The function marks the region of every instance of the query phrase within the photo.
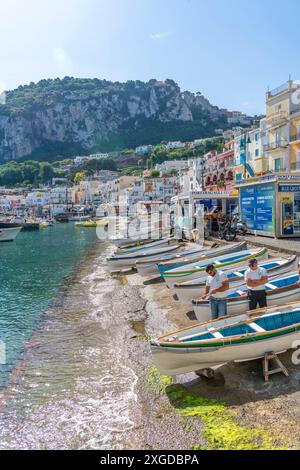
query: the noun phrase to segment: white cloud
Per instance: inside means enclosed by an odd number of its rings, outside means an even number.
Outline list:
[[[151,39],[156,40],[163,40],[170,36],[172,33],[169,31],[164,31],[160,32],[152,33],[150,36]]]
[[[66,71],[69,71],[73,69],[73,63],[71,58],[62,46],[57,46],[53,48],[52,53],[54,60],[57,64],[61,68]]]

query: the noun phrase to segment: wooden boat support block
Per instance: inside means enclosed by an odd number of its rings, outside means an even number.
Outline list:
[[[270,381],[269,380],[269,376],[278,373],[282,373],[286,376],[288,377],[289,376],[288,371],[284,365],[282,363],[278,357],[274,352],[267,352],[269,353],[265,353],[263,360],[263,373],[265,381],[266,382]],[[272,360],[275,362],[278,367],[270,370],[270,366],[269,361],[273,361]]]

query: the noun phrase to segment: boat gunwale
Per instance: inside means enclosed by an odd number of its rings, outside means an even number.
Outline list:
[[[226,346],[237,345],[243,343],[254,342],[279,336],[283,335],[286,331],[289,334],[300,330],[300,322],[293,324],[293,326],[289,325],[289,326],[273,330],[262,332],[255,332],[247,334],[226,337],[224,340],[214,338],[210,339],[206,339],[203,343],[198,340],[186,342],[162,342],[158,341],[159,344],[155,344],[151,343],[151,346],[156,346],[170,349],[174,348],[187,349],[221,347]]]
[[[254,257],[259,258],[267,252],[267,248],[262,248],[262,249],[255,252],[244,257],[233,261],[228,261],[224,263],[221,263],[221,265],[215,265],[215,263],[211,263],[214,264],[215,269],[221,269],[225,266],[227,266],[231,264],[234,264],[240,261],[246,261]],[[175,273],[171,273],[172,270],[162,273],[163,277],[174,278],[181,276],[183,276],[196,273],[197,272],[202,272],[205,270],[206,266],[200,266],[197,268],[183,271],[179,271]]]
[[[290,258],[285,260],[287,261],[286,262],[282,264],[278,264],[278,265],[268,269],[267,273],[272,273],[272,271],[274,271],[278,269],[285,269],[289,267],[290,265],[294,263],[297,257],[298,256],[294,255]],[[206,284],[206,281],[192,283],[192,282],[189,284],[187,283],[191,281],[186,281],[184,282],[175,284],[174,287],[179,288],[188,288],[201,287]],[[244,279],[243,275],[241,278],[237,276],[228,280],[230,281],[228,282],[233,282]],[[279,258],[275,260],[270,259],[269,261],[272,262],[279,261],[280,258]],[[236,271],[238,272],[238,268]],[[226,270],[225,273],[226,275]]]
[[[161,253],[151,253],[151,251],[148,252],[150,253],[138,254],[134,252],[127,255],[125,254],[117,256],[112,256],[107,258],[106,260],[109,261],[117,261],[130,260],[138,258],[143,258],[151,256],[159,255]],[[171,245],[171,246],[159,249],[163,250],[160,255],[164,255],[166,253],[171,253],[171,252],[179,249],[181,247],[178,245]]]
[[[300,290],[300,286],[296,282],[287,286],[278,287],[274,287],[276,288],[271,290],[266,290],[266,294],[269,298],[273,295],[282,293],[287,291]],[[239,297],[227,298],[223,298],[223,300],[226,300],[226,303],[243,302],[247,301],[248,299],[244,296],[240,295]],[[196,306],[205,306],[209,304],[209,301],[205,300],[192,299],[192,304]]]
[[[223,249],[226,251],[221,250],[217,253],[219,256],[223,254],[229,254],[240,251],[244,251],[238,249],[241,247],[247,246],[247,242],[242,242],[238,244],[236,245],[238,246],[231,246],[232,250],[228,247],[224,246]],[[167,262],[159,263],[162,267],[168,267],[177,264],[183,264],[181,265],[188,264],[183,262],[187,260],[182,260],[182,262],[180,263],[172,263],[171,261]],[[213,251],[212,256],[201,256],[195,260],[195,263],[203,260],[208,259],[213,256],[214,256],[215,252],[214,253]]]
[[[221,320],[227,320],[233,319],[242,315],[248,315],[250,318],[246,320],[235,323],[234,325],[243,324],[248,321],[253,322],[255,318],[259,319],[270,310],[272,310],[271,314],[272,313],[283,313],[288,310],[291,311],[300,310],[300,301],[291,301],[293,302],[288,302],[281,306],[277,306],[277,305],[249,310],[244,313],[240,313],[231,315],[226,315],[218,318],[197,323],[192,326],[186,326],[172,331],[159,336],[157,339],[158,342],[164,342],[163,338],[169,337],[178,333],[190,330],[200,326],[208,325],[208,324],[212,325],[217,323]],[[170,341],[165,343],[173,346],[176,342],[170,342]],[[219,328],[215,328],[216,332]],[[294,310],[293,306],[296,307]]]

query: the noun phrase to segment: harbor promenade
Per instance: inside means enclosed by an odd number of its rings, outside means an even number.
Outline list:
[[[272,250],[280,251],[286,253],[300,255],[300,238],[290,239],[280,239],[261,236],[247,235],[244,239],[248,241],[248,242],[257,246],[263,246]]]

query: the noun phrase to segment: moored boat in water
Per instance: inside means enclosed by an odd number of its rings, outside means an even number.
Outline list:
[[[213,367],[235,361],[247,361],[261,358],[266,353],[271,351],[278,353],[297,347],[300,339],[300,302],[293,302],[279,307],[269,307],[246,312],[239,315],[223,317],[219,319],[176,330],[151,341],[151,347],[154,363],[164,375],[175,375]]]
[[[181,283],[176,283],[174,286],[175,293],[182,304],[192,304],[193,299],[196,299],[200,297],[204,294],[206,283],[206,277],[202,275],[202,277],[194,279]],[[260,266],[267,270],[268,275],[271,276],[282,274],[289,271],[292,271],[297,268],[297,259],[296,254],[288,258],[275,258],[261,261]],[[240,267],[225,269],[224,270],[228,278],[230,285],[244,284],[244,275],[249,266],[247,265]]]
[[[14,240],[18,234],[22,229],[22,225],[14,223],[4,222],[0,222],[0,242],[3,242],[14,241]]]

